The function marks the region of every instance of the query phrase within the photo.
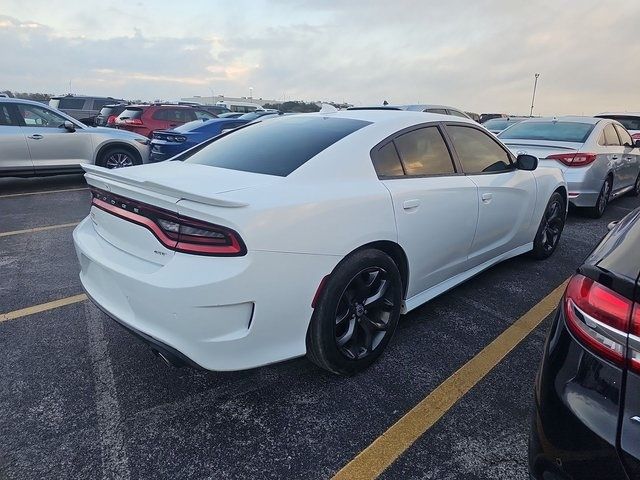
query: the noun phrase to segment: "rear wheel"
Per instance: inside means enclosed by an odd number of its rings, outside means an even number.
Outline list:
[[[96,165],[111,169],[128,167],[130,166],[139,165],[142,163],[132,151],[123,147],[114,147],[108,149],[101,154],[100,158],[97,158]]]
[[[402,297],[402,285],[399,271],[393,260],[383,252],[375,249],[358,251],[342,261],[328,279],[321,294],[320,299],[312,317],[307,336],[307,354],[309,359],[321,367],[337,374],[348,375],[354,374],[368,367],[380,356],[391,338],[399,320]]]
[[[545,259],[551,256],[557,247],[562,232],[565,224],[566,214],[566,210],[564,198],[558,192],[554,192],[550,198],[542,218],[534,241],[534,245],[531,254],[535,259]]]
[[[608,204],[610,197],[612,185],[612,179],[609,175],[605,180],[603,184],[595,206],[591,207],[585,209],[585,213],[589,216],[593,218],[600,218],[604,213]]]

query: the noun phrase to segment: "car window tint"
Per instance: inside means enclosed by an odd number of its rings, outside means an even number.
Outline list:
[[[497,136],[501,139],[545,140],[578,143],[584,143],[591,133],[595,125],[590,123],[586,123],[571,121],[547,121],[525,120],[509,128]]]
[[[85,100],[84,98],[63,98],[59,100],[58,109],[65,109],[80,110],[84,108]]]
[[[300,115],[271,120],[266,122],[259,122],[220,137],[200,149],[196,148],[193,152],[182,158],[187,163],[194,163],[235,170],[279,176],[286,176],[324,150],[348,135],[368,125],[366,121],[318,116],[306,116]]]
[[[167,111],[167,120],[171,122],[181,123],[185,123],[195,119],[195,116],[193,110],[184,108],[182,109],[172,109]]]
[[[447,114],[447,110],[446,109],[436,108],[429,108],[431,109],[427,109],[424,111],[430,113],[443,114]]]
[[[449,109],[448,112],[450,115],[465,118],[469,118],[468,116],[461,112],[453,109]]]
[[[397,137],[394,141],[396,145],[407,175],[438,175],[455,173],[451,157],[444,141],[437,127],[428,127],[412,131]]]
[[[393,142],[389,142],[378,150],[373,157],[373,162],[376,172],[379,177],[392,177],[405,175],[404,174],[403,168]]]
[[[127,108],[119,115],[118,119],[138,119],[142,117],[143,113],[143,109],[139,108]],[[155,115],[154,118],[156,118]]]
[[[153,114],[152,118],[156,120],[168,120],[168,110],[166,109],[157,109]]]
[[[99,110],[106,105],[115,103],[113,99],[97,99],[93,101],[93,109],[95,110]]]
[[[601,118],[608,118],[613,119],[621,123],[626,129],[631,130],[640,130],[640,116],[634,116],[612,115],[602,115]]]
[[[603,132],[604,141],[603,145],[610,146],[620,146],[620,141],[615,130],[613,124],[607,124],[604,129]]]
[[[25,126],[31,127],[56,128],[63,126],[66,119],[53,111],[42,107],[26,104],[19,104],[17,105],[20,116],[21,116]]]
[[[195,113],[195,118],[201,120],[209,120],[217,117],[216,116],[216,115],[211,113],[204,110],[193,110],[194,115]]]
[[[447,131],[452,139],[453,145],[466,173],[480,173],[505,171],[511,169],[511,163],[507,153],[503,148],[486,133],[474,128],[459,126],[447,126]]]
[[[5,104],[0,104],[0,125],[6,126],[15,125],[15,124],[12,120],[9,109],[9,105]]]
[[[625,145],[633,145],[634,143],[631,136],[628,131],[624,128],[618,125],[614,125],[619,137],[622,144]]]

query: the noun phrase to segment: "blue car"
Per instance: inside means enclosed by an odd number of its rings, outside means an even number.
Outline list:
[[[236,128],[261,118],[275,117],[282,114],[280,112],[271,110],[263,110],[245,114],[237,118],[217,118],[205,121],[197,120],[186,123],[171,130],[154,131],[151,143],[150,162],[158,162],[166,160],[188,149],[220,134]]]

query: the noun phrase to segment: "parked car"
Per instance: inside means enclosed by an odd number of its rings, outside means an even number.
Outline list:
[[[480,115],[476,113],[472,112],[464,112],[467,116],[473,120],[478,123],[480,123]]]
[[[382,110],[284,116],[236,130],[208,140],[170,161],[114,172],[88,165],[86,178],[93,191],[91,214],[75,229],[74,238],[81,266],[80,278],[89,296],[109,315],[145,340],[169,362],[219,370],[246,369],[307,354],[312,361],[333,372],[350,375],[368,366],[381,354],[394,332],[401,312],[406,313],[496,263],[529,252],[537,259],[549,258],[557,246],[565,222],[567,195],[566,184],[559,169],[536,169],[537,158],[527,155],[516,157],[491,134],[471,120],[423,113]]]
[[[199,107],[195,107],[186,105],[164,104],[154,104],[152,105],[129,105],[123,112],[119,114],[115,121],[116,128],[127,130],[146,136],[150,138],[155,130],[167,130],[195,120],[211,120],[217,116]]]
[[[141,164],[147,161],[149,153],[149,139],[126,131],[119,131],[102,127],[88,127],[70,116],[37,102],[10,98],[0,98],[0,176],[37,176],[81,172],[80,164],[92,163],[108,168],[116,168]]]
[[[223,114],[227,114],[234,113],[226,107],[222,105],[202,105],[201,108],[205,110],[218,116],[219,116]]]
[[[608,118],[620,122],[629,132],[634,140],[640,140],[640,113],[624,112],[626,113],[603,113],[595,116],[598,118]]]
[[[95,118],[101,110],[103,106],[110,104],[125,103],[123,99],[117,99],[110,97],[82,96],[76,95],[54,96],[49,101],[49,106],[65,113],[87,125],[93,125]]]
[[[470,119],[468,115],[459,109],[441,105],[411,104],[413,105],[388,105],[378,106],[356,107],[350,107],[346,110],[380,110],[384,109],[391,110],[400,110],[420,112],[433,113],[446,115],[450,115],[463,118]]]
[[[492,119],[486,121],[483,125],[485,128],[495,135],[497,135],[509,127],[529,118],[530,117],[500,117]]]
[[[498,113],[484,113],[480,115],[480,123],[483,124],[489,120],[496,118],[503,118],[508,116],[506,114]]]
[[[539,157],[541,165],[561,168],[569,185],[569,200],[575,207],[581,207],[592,217],[598,218],[602,216],[610,199],[629,193],[636,196],[640,194],[640,142],[633,140],[627,130],[618,121],[589,117],[569,117],[531,119],[518,123],[497,136],[513,151],[530,154]]]
[[[640,209],[636,209],[615,226],[572,277],[555,315],[544,349],[542,362],[535,384],[535,405],[529,444],[529,466],[532,480],[561,479],[583,480],[592,479],[623,480],[640,478],[640,281]]]
[[[104,126],[114,128],[116,127],[116,119],[128,106],[128,104],[115,104],[111,105],[105,105],[100,111],[96,117],[94,121],[94,126]]]
[[[205,121],[197,120],[187,123],[170,130],[158,130],[153,133],[151,144],[150,158],[150,162],[157,162],[166,160],[206,140],[255,120],[277,117],[280,113],[273,113],[263,110],[259,110],[251,113],[244,114],[238,118],[233,119],[223,118],[217,118]]]

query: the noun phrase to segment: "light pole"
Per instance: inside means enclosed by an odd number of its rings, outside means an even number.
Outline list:
[[[536,95],[537,82],[540,75],[540,73],[535,73],[534,87],[533,89],[532,102],[530,112],[530,117],[532,117],[533,109],[534,109],[535,93]]]
[[[249,91],[250,93],[249,98],[252,99],[253,97],[253,87],[249,87]]]

